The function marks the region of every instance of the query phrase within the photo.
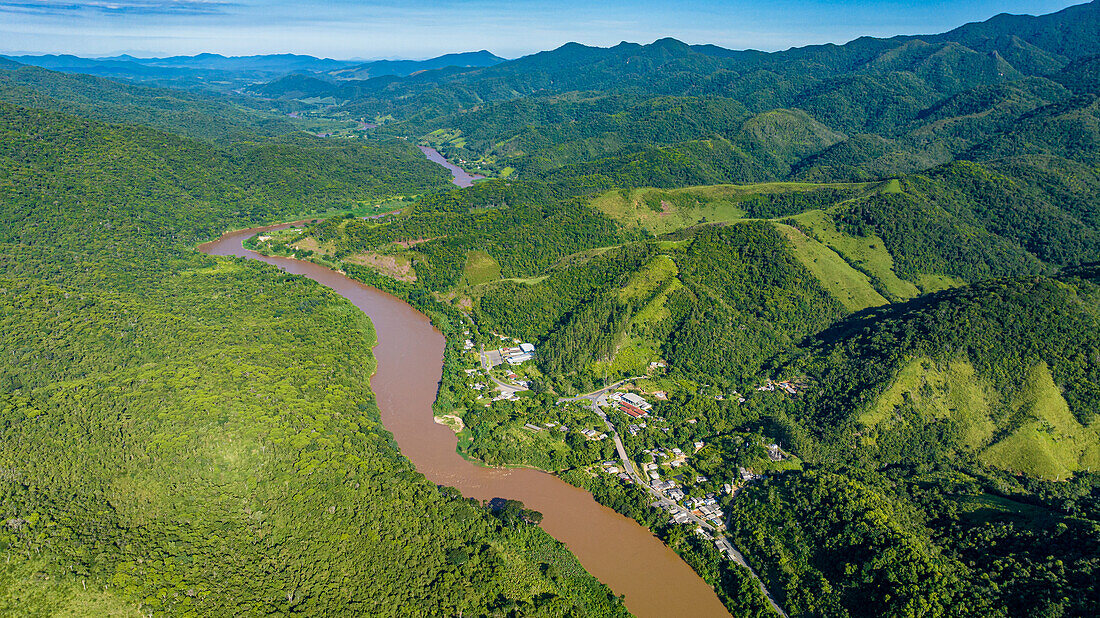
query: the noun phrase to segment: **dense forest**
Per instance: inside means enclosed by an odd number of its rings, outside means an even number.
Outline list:
[[[220,152],[203,143],[143,128],[117,126],[4,104],[2,112],[0,327],[5,343],[0,375],[2,487],[5,613],[331,614],[347,612],[382,615],[477,613],[489,615],[623,614],[622,605],[556,542],[536,527],[497,515],[416,474],[380,423],[369,385],[373,328],[362,314],[319,285],[253,262],[202,257],[192,247],[222,231],[359,199],[379,198],[385,185],[426,192],[438,184],[439,172],[401,148],[379,149],[300,138]],[[372,179],[364,188],[331,184],[349,178]],[[377,164],[398,161],[392,174]]]
[[[1100,2],[1037,17],[1003,15],[942,34],[875,38],[768,53],[664,40],[602,48],[573,44],[509,61],[494,57],[402,68],[290,56],[188,61],[255,96],[200,93],[192,71],[186,92],[0,61],[0,548],[0,614],[310,614],[545,616],[626,615],[625,606],[513,502],[494,509],[429,482],[399,453],[368,390],[374,329],[359,311],[318,285],[251,261],[201,256],[194,246],[231,229],[294,219],[309,223],[248,245],[265,252],[318,261],[397,295],[428,315],[448,339],[435,413],[456,417],[461,453],[489,465],[526,465],[553,472],[645,526],[684,558],[738,617],[770,615],[757,580],[690,525],[675,523],[644,488],[617,475],[616,432],[634,466],[678,483],[686,503],[720,506],[729,536],[779,605],[791,616],[1091,616],[1100,614],[1100,67]],[[654,404],[645,418],[563,399],[619,381]],[[535,344],[535,360],[486,375],[479,352],[514,339]],[[416,148],[429,145],[488,179],[460,189]],[[184,69],[130,63],[131,79],[170,85]],[[489,379],[514,381],[512,397],[496,396]]]

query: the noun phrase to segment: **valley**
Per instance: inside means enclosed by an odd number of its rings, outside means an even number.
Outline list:
[[[687,615],[804,618],[1097,616],[1100,603],[1100,0],[1038,15],[985,15],[970,5],[938,7],[943,32],[787,46],[771,52],[683,42],[743,36],[720,24],[677,37],[606,45],[544,11],[540,28],[563,27],[552,46],[521,26],[531,10],[493,16],[517,27],[455,28],[417,39],[451,9],[440,5],[378,37],[378,28],[415,8],[381,7],[350,36],[304,18],[279,36],[359,49],[398,44],[425,51],[415,59],[393,59],[398,48],[330,56],[258,52],[262,35],[287,14],[244,5],[162,6],[165,24],[187,18],[223,34],[226,14],[251,14],[249,36],[157,39],[167,45],[215,45],[198,53],[12,53],[0,59],[0,571],[0,615],[325,615],[542,617]],[[113,24],[126,12],[137,30],[153,7],[0,7],[5,19]],[[520,36],[522,53],[487,52],[485,40]],[[734,22],[746,17],[721,2],[707,9]],[[593,4],[586,12],[614,17],[622,7]],[[654,6],[632,18],[651,21],[668,10]],[[685,6],[674,23],[687,24],[701,14]],[[815,14],[827,26],[838,12],[834,5]],[[600,28],[636,38],[610,18]],[[480,51],[437,50],[460,40]]]

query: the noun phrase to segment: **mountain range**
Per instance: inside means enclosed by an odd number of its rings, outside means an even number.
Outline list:
[[[0,358],[0,549],[0,610],[96,614],[408,613],[519,616],[624,615],[625,607],[542,530],[428,482],[405,460],[382,425],[371,390],[373,326],[334,295],[298,277],[253,262],[199,255],[193,246],[226,230],[292,219],[309,223],[249,240],[257,251],[318,262],[404,299],[429,315],[448,340],[434,413],[453,422],[463,456],[494,466],[532,466],[554,473],[650,529],[688,561],[737,615],[772,615],[759,594],[761,582],[790,616],[1095,616],[1100,607],[1100,180],[1100,1],[1041,16],[1000,15],[941,34],[873,38],[766,53],[663,40],[601,48],[574,43],[509,61],[481,51],[421,61],[352,62],[293,55],[83,59],[70,56],[0,58],[0,328],[9,344]],[[677,524],[638,485],[606,472],[611,444],[573,430],[595,417],[562,401],[622,380],[654,404],[647,417],[604,409],[632,463],[683,489],[685,504],[712,499],[755,575],[728,561],[690,527]],[[478,348],[499,346],[503,336],[534,343],[536,360],[484,377]],[[415,146],[431,146],[485,180],[460,189]],[[514,381],[513,398],[485,395],[490,381]]]

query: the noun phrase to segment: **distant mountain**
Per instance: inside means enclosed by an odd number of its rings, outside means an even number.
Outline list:
[[[421,61],[407,60],[384,60],[371,62],[352,67],[330,71],[330,75],[338,79],[368,79],[383,76],[407,76],[423,71],[448,67],[488,67],[503,63],[507,60],[497,56],[486,50],[481,51],[449,54]]]
[[[144,83],[159,86],[190,90],[208,90],[228,92],[252,82],[269,80],[282,73],[255,71],[235,71],[177,66],[160,66],[142,63],[139,59],[126,56],[111,58],[84,58],[71,55],[40,55],[36,56],[21,56],[10,58],[23,64],[68,73],[76,73]]]
[[[306,55],[288,54],[276,54],[227,57],[219,54],[204,53],[192,56],[178,56],[159,58],[137,58],[126,55],[113,58],[149,66],[231,71],[254,71],[278,73],[287,73],[295,71],[322,72],[334,70],[355,64],[355,61],[337,60]]]
[[[772,53],[730,50],[711,45],[692,46],[668,37],[647,45],[625,42],[605,49],[575,43],[482,68],[450,68],[361,80],[286,78],[248,89],[269,98],[321,100],[355,117],[396,119],[379,130],[407,136],[429,136],[446,154],[492,166],[527,179],[561,173],[572,176],[586,169],[611,172],[612,180],[661,186],[791,179],[821,181],[875,179],[921,171],[966,156],[994,157],[1008,146],[979,146],[993,136],[1011,130],[1023,116],[1072,94],[1097,94],[1100,3],[1092,2],[1040,17],[1002,16],[940,34],[857,39],[844,45],[816,45]],[[771,141],[778,150],[753,145],[760,128],[744,125],[751,116],[792,109]],[[792,149],[811,122],[816,135],[832,134],[837,139],[804,141]],[[1085,136],[1093,135],[1087,118],[1080,123]],[[1051,143],[1046,152],[1070,151]]]
[[[0,101],[79,116],[100,121],[125,124],[141,124],[218,144],[224,144],[243,139],[278,136],[299,130],[299,124],[274,108],[276,104],[243,97],[230,97],[153,87],[82,74],[72,74],[0,60]]]
[[[26,55],[9,58],[25,65],[36,66],[53,70],[68,72],[81,72],[103,76],[115,74],[120,75],[138,75],[142,76],[163,75],[163,71],[145,67],[139,63],[124,59],[106,59],[84,58],[68,54],[56,55]]]
[[[291,91],[306,98],[322,95],[318,91],[327,89],[324,84],[329,77],[341,80],[360,80],[384,76],[404,77],[424,71],[448,67],[479,68],[492,66],[506,61],[485,50],[475,52],[455,53],[424,60],[386,60],[364,63],[360,61],[319,58],[307,55],[279,54],[226,57],[220,54],[204,53],[192,56],[177,56],[158,58],[141,58],[128,55],[100,58],[85,58],[72,55],[29,55],[12,57],[7,60],[69,73],[79,73],[153,83],[157,85],[189,89],[229,91],[257,82],[277,81],[290,74],[321,75],[310,91]]]

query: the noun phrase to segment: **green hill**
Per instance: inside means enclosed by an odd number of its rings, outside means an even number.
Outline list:
[[[1038,477],[1063,479],[1073,472],[1093,467],[1097,441],[1094,403],[1100,396],[1095,387],[1096,365],[1089,360],[1100,345],[1096,338],[1098,290],[1093,270],[1081,271],[1086,278],[1066,274],[1057,278],[1002,279],[931,294],[906,303],[859,314],[828,329],[810,354],[795,365],[820,382],[804,408],[825,443],[840,440],[833,448],[855,441],[886,461],[922,456],[939,459],[954,451],[970,453],[989,465]],[[926,431],[940,432],[932,441]]]
[[[218,144],[226,144],[243,139],[280,136],[300,130],[305,126],[267,104],[243,97],[229,97],[188,93],[177,90],[136,85],[87,75],[61,73],[40,68],[15,64],[0,67],[0,100],[26,107],[50,110],[106,122],[145,125]]]
[[[398,180],[422,160],[402,148],[386,151],[306,140],[282,142],[278,160],[301,176],[290,184],[271,180],[272,160],[219,152],[207,144],[144,128],[122,127],[3,104],[0,113],[0,327],[5,343],[0,368],[0,489],[4,523],[0,538],[7,555],[0,579],[2,613],[246,615],[275,613],[400,615],[413,606],[432,614],[488,614],[517,606],[525,613],[623,615],[622,605],[541,528],[497,519],[489,511],[425,480],[399,452],[380,421],[369,385],[373,328],[362,314],[322,286],[256,262],[202,256],[193,246],[228,229],[294,215],[305,205],[321,207],[368,195],[333,182],[359,168],[378,181],[387,180],[385,168],[367,169],[376,156],[390,157]],[[437,177],[427,173],[411,186],[430,190]]]

